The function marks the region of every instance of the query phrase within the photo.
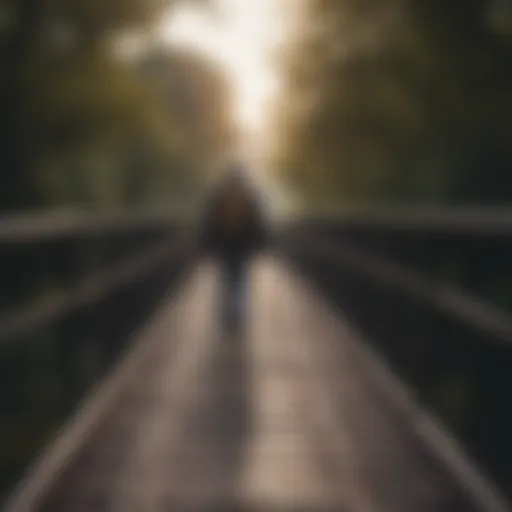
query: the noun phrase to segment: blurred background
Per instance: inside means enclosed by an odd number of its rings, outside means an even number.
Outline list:
[[[153,306],[157,289],[180,274],[182,268],[160,269],[146,280],[147,293],[130,284],[94,304],[73,296],[88,308],[71,312],[65,289],[92,274],[100,281],[137,249],[165,242],[170,226],[177,231],[180,217],[201,208],[204,196],[232,158],[243,159],[274,201],[296,213],[379,208],[493,208],[498,219],[512,201],[512,0],[219,0],[0,0],[0,208],[3,214],[0,241],[0,325],[8,334],[2,335],[0,362],[0,496],[13,486],[36,453],[53,437],[78,400],[112,364],[129,332]],[[511,233],[491,239],[482,236],[448,241],[419,231],[405,240],[397,236],[383,245],[373,232],[343,234],[372,250],[409,264],[446,284],[460,286],[501,311],[512,312]],[[443,398],[435,402],[443,417],[464,435],[467,403],[472,389],[466,369],[442,384]],[[493,454],[505,486],[511,487],[512,475]],[[62,311],[66,319],[49,325],[43,318],[50,309],[57,319]],[[131,318],[119,332],[119,318]]]
[[[435,1],[409,0],[367,1],[303,1],[304,8],[296,11],[297,27],[283,52],[284,94],[280,97],[275,120],[276,135],[279,141],[276,151],[277,174],[307,194],[308,201],[385,202],[444,204],[507,204],[512,196],[509,169],[511,142],[510,110],[511,50],[511,3],[506,1]]]

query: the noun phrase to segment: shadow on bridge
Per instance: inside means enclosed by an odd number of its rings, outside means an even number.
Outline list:
[[[251,369],[247,339],[242,335],[223,336],[218,332],[218,341],[204,373],[201,377],[201,391],[194,410],[187,421],[180,440],[176,444],[176,451],[170,455],[175,477],[177,468],[182,486],[175,495],[168,496],[165,501],[168,510],[186,510],[195,506],[197,510],[244,510],[243,502],[236,500],[251,438],[251,428],[253,423],[250,385]]]

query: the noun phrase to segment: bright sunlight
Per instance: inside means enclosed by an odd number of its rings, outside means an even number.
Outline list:
[[[278,81],[271,63],[271,50],[282,35],[282,25],[278,7],[279,0],[257,0],[253,1],[229,0],[216,0],[214,14],[204,9],[189,7],[184,7],[164,23],[162,33],[164,41],[187,46],[202,51],[223,67],[233,82],[236,94],[237,114],[241,129],[252,138],[261,134],[265,125],[268,99],[276,92]]]

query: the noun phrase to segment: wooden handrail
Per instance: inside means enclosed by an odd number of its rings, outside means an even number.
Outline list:
[[[24,335],[60,319],[81,308],[94,304],[113,292],[133,282],[146,276],[160,266],[172,262],[172,258],[181,255],[185,258],[185,253],[189,245],[188,240],[171,238],[156,244],[128,259],[112,265],[85,278],[81,282],[70,289],[56,292],[49,296],[39,299],[28,305],[0,316],[0,345],[7,343]]]
[[[287,222],[288,226],[320,228],[324,226],[329,226],[368,229],[383,229],[393,231],[414,231],[450,234],[479,235],[495,235],[512,236],[512,208],[426,207],[412,207],[383,206],[358,209],[327,209],[301,213],[289,218]]]
[[[497,340],[512,345],[512,316],[489,305],[468,293],[454,287],[433,281],[413,270],[389,261],[381,257],[372,256],[366,251],[346,241],[335,242],[319,235],[304,235],[289,238],[284,245],[291,255],[295,251],[305,252],[321,261],[328,261],[335,266],[344,266],[353,271],[385,286],[399,290],[404,293],[428,304],[431,308],[489,335]]]
[[[81,235],[89,235],[119,233],[129,233],[143,230],[165,228],[185,225],[190,217],[184,213],[174,212],[156,212],[134,211],[102,212],[54,211],[56,212],[23,213],[0,216],[0,244],[15,244],[32,243]]]

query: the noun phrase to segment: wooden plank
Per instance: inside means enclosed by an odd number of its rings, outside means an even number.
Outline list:
[[[87,466],[73,474],[62,463],[69,445],[78,445],[92,421],[84,412],[59,443],[7,512],[52,512],[99,506],[104,509],[143,512],[160,507],[170,510],[262,510],[364,510],[379,512],[430,512],[434,510],[463,510],[467,512],[509,512],[508,507],[468,460],[455,455],[438,439],[426,425],[425,415],[380,362],[372,359],[356,331],[343,320],[296,275],[270,259],[254,267],[250,318],[246,337],[227,337],[217,330],[214,317],[218,283],[210,272],[197,274],[188,296],[182,298],[145,338],[144,354],[126,371],[123,383],[107,384],[106,389],[117,387],[131,390],[120,409],[112,409],[113,397],[95,401],[97,410],[87,413],[94,417],[116,413],[111,422],[115,429],[104,432],[88,449],[95,455]],[[120,441],[125,456],[108,465],[117,438],[128,426],[134,434]],[[68,497],[41,509],[41,497],[53,491]],[[90,477],[102,473],[102,469],[112,474],[91,484]]]
[[[422,409],[402,383],[339,312],[327,306],[326,302],[292,272],[285,269],[269,268],[267,281],[274,289],[275,298],[267,308],[274,311],[279,307],[282,315],[287,304],[288,317],[280,320],[297,345],[290,356],[301,358],[305,367],[309,366],[312,377],[302,389],[301,395],[309,398],[308,418],[317,426],[316,439],[327,447],[323,452],[333,454],[331,468],[340,487],[340,505],[345,504],[347,510],[368,510],[397,512],[447,510],[506,512],[512,509],[496,487],[484,477],[482,471],[437,421]]]
[[[158,312],[156,318],[142,329],[133,339],[132,348],[128,350],[128,356],[119,363],[110,374],[105,377],[78,408],[76,413],[56,437],[55,441],[44,450],[10,497],[2,510],[6,512],[39,512],[45,501],[55,493],[62,492],[59,488],[69,470],[113,411],[123,392],[131,383],[136,382],[145,360],[150,357],[152,348],[162,341],[161,333],[162,323],[166,326],[166,317],[171,314],[168,306]]]

